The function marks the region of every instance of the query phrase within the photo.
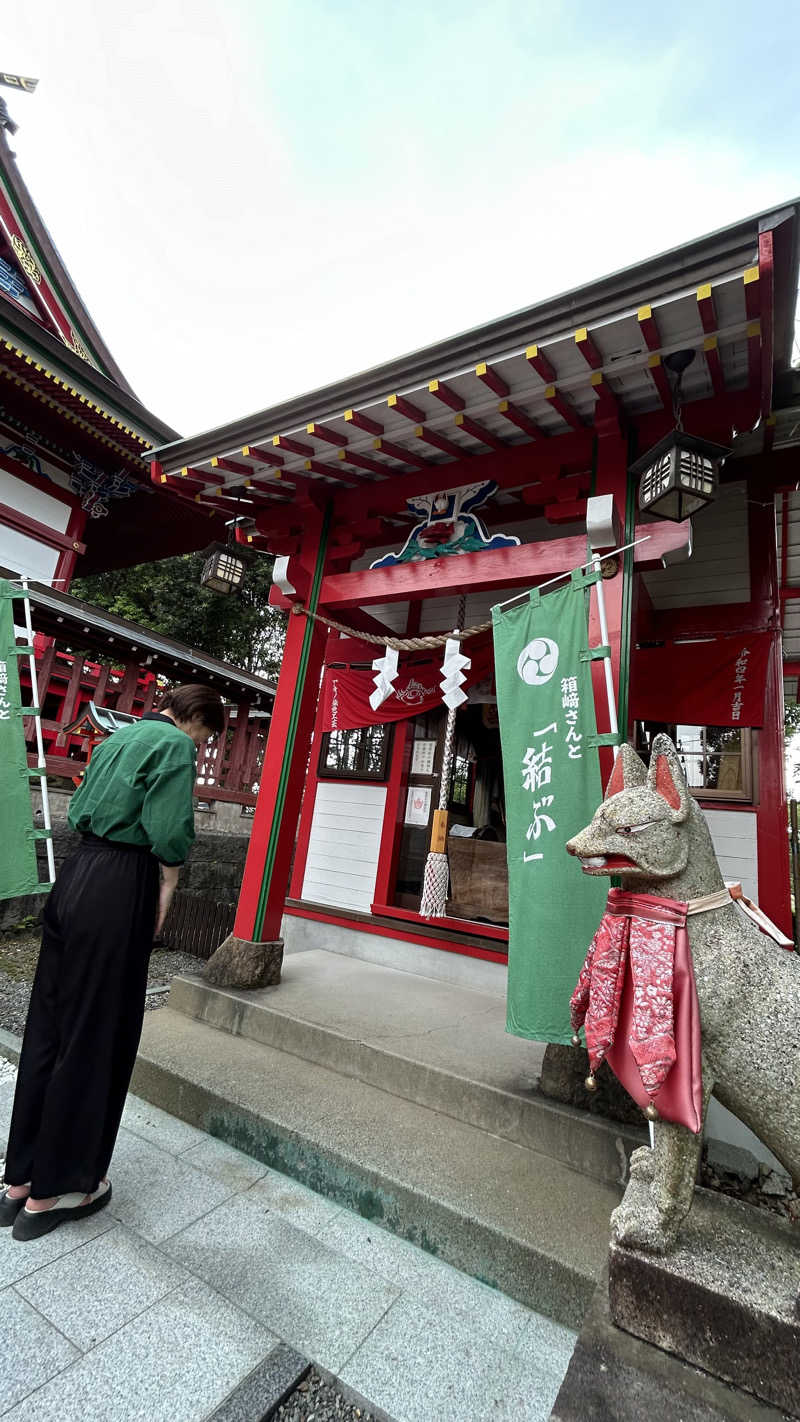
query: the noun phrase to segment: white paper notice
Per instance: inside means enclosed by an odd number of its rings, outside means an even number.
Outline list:
[[[411,773],[415,775],[433,775],[434,769],[437,740],[415,740],[413,747]]]
[[[408,789],[405,816],[405,823],[408,825],[427,826],[429,821],[432,795],[432,787],[418,786],[410,786]]]

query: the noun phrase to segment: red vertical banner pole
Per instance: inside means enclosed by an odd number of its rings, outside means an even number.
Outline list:
[[[748,481],[751,605],[770,625],[773,634],[766,679],[763,724],[758,734],[758,786],[757,823],[758,899],[763,910],[788,936],[792,936],[790,892],[790,844],[788,834],[788,813],[785,780],[785,752],[782,641],[780,623],[781,607],[774,506],[754,480]]]
[[[272,715],[250,841],[234,928],[234,936],[249,942],[278,940],[315,716],[327,634],[323,626],[300,612],[290,615],[285,648]],[[324,514],[312,504],[305,513],[304,535],[298,562],[310,579],[307,609],[315,613],[327,554],[330,505]]]

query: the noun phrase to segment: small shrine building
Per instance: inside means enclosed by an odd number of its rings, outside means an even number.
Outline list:
[[[653,733],[667,728],[677,740],[693,791],[706,813],[721,864],[786,932],[791,932],[790,861],[784,770],[784,678],[793,697],[800,669],[800,390],[791,359],[798,266],[798,203],[793,201],[515,314],[198,437],[160,444],[149,456],[153,485],[193,510],[199,503],[229,510],[234,492],[240,501],[236,539],[277,556],[273,602],[289,610],[288,632],[234,933],[246,941],[284,938],[287,952],[323,943],[329,949],[456,981],[480,982],[501,973],[508,947],[504,796],[490,631],[491,607],[588,562],[587,499],[605,494],[621,551],[603,565],[608,634],[620,728],[646,752]],[[440,645],[401,651],[394,691],[376,708],[369,700],[385,636],[424,639],[460,627],[468,633],[461,648],[472,661],[456,723],[454,772],[448,798],[451,891],[446,917],[427,921],[418,910],[444,751]],[[635,462],[679,421],[686,431],[729,449],[714,497],[690,521],[675,522],[640,511]],[[601,666],[594,665],[598,730],[609,730]],[[600,642],[595,592],[591,593],[590,646]],[[603,749],[600,768],[608,776],[612,751]]]

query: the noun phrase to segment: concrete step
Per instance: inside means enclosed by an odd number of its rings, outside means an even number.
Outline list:
[[[547,1155],[298,1056],[212,1027],[168,1007],[147,1015],[131,1089],[149,1101],[285,1173],[561,1323],[578,1329],[607,1256],[610,1214],[622,1191],[582,1175]]]
[[[506,1034],[504,999],[319,950],[287,957],[279,987],[245,992],[210,987],[201,977],[176,977],[171,987],[170,1008],[207,1025],[295,1055],[553,1158],[588,1176],[609,1184],[624,1184],[630,1151],[647,1140],[645,1129],[625,1126],[550,1101],[536,1091],[544,1047]]]

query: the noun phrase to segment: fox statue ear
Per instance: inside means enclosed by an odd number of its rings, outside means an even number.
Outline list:
[[[683,769],[673,742],[665,734],[658,734],[653,741],[648,781],[649,787],[665,801],[669,808],[674,821],[679,822],[685,819],[689,812],[690,798]]]
[[[644,785],[647,781],[647,769],[642,761],[631,745],[625,743],[620,746],[606,789],[605,800],[625,790]]]

